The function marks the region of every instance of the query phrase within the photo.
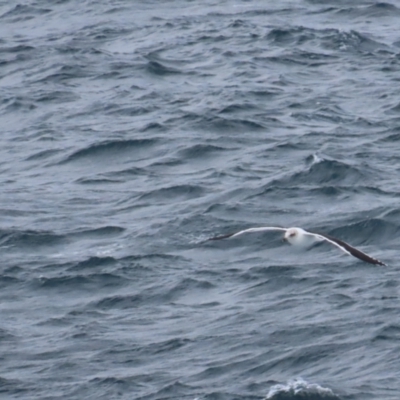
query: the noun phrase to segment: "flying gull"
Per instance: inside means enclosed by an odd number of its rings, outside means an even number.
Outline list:
[[[306,246],[318,242],[325,241],[335,246],[347,254],[355,257],[361,260],[372,264],[386,266],[386,264],[364,253],[341,240],[328,235],[309,232],[301,228],[291,227],[293,228],[271,227],[257,227],[243,230],[233,233],[213,237],[207,240],[220,240],[235,237],[246,233],[270,231],[281,231],[285,232],[283,239],[293,245],[300,246]]]

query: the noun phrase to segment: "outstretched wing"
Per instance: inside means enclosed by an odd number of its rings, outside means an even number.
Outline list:
[[[366,262],[377,265],[387,266],[386,264],[372,257],[353,247],[347,243],[339,239],[323,234],[316,234],[309,232],[306,233],[313,235],[319,239],[324,240],[334,245],[340,249],[344,252]]]
[[[240,231],[223,235],[221,235],[209,238],[208,241],[215,240],[220,240],[238,236],[247,233],[257,232],[270,231],[284,231],[288,230],[286,228],[276,227],[256,227],[254,228],[250,228]]]

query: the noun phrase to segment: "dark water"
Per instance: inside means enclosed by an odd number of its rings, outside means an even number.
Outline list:
[[[259,400],[263,399],[398,400],[400,395],[400,325],[398,243],[400,224],[400,6],[398,2],[351,1],[127,1],[129,0],[0,2],[0,180],[0,258],[0,396],[5,399],[122,399]],[[201,243],[207,237],[259,225],[298,226],[335,235],[389,264],[386,268],[364,263],[324,244],[303,252],[288,246],[272,233],[250,235],[225,241]]]

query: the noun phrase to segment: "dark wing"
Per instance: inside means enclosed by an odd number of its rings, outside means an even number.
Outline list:
[[[208,239],[208,241],[215,240],[219,240],[226,239],[232,237],[241,235],[245,233],[257,232],[270,231],[284,231],[288,230],[286,228],[276,227],[257,227],[255,228],[251,228],[236,232],[223,235],[216,236]]]
[[[325,234],[314,234],[317,236],[327,241],[341,249],[343,251],[363,261],[373,264],[378,265],[387,266],[386,264],[372,257],[353,247],[347,243],[341,240]]]

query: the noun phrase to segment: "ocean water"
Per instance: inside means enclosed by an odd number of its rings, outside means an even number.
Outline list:
[[[1,399],[268,400],[398,400],[400,396],[400,321],[398,248],[400,224],[400,6],[399,2],[306,0],[278,1],[247,0],[85,1],[67,0],[28,0],[21,2],[0,2],[0,289],[0,395]],[[281,242],[279,233],[249,234],[223,241],[205,242],[208,237],[262,225],[295,226],[336,236],[388,264],[388,268],[365,263],[326,244],[300,250]]]

